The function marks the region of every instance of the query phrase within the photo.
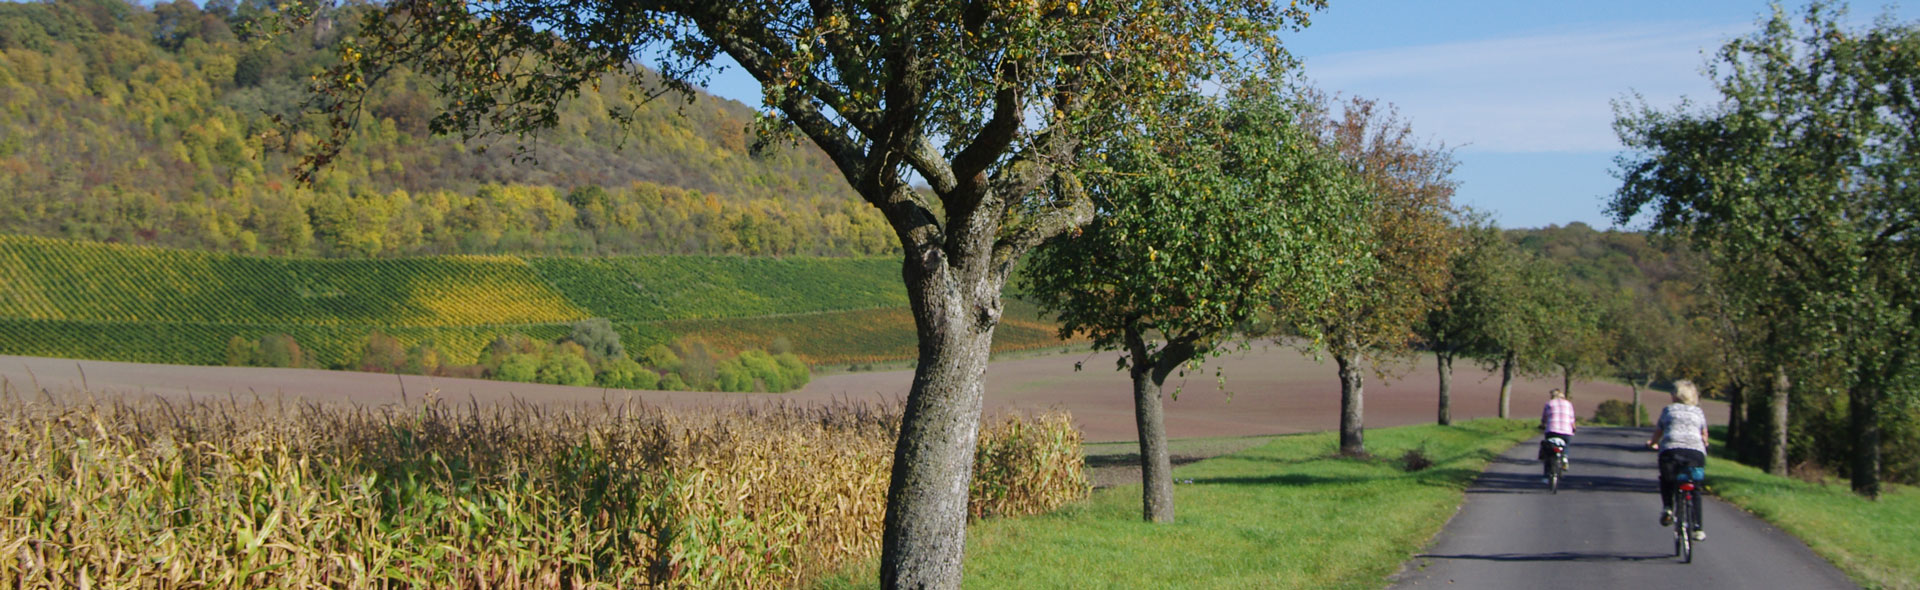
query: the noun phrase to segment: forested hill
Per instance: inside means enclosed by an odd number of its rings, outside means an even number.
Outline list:
[[[1576,222],[1563,226],[1550,226],[1543,228],[1508,230],[1507,235],[1524,250],[1551,261],[1565,272],[1573,282],[1593,289],[1655,294],[1679,311],[1703,279],[1693,275],[1701,266],[1695,254],[1677,243],[1641,232],[1596,229],[1584,223]]]
[[[357,22],[350,6],[296,33],[273,37],[256,34],[272,4],[265,0],[214,0],[201,9],[188,0],[144,6],[120,0],[58,0],[32,3],[0,3],[0,232],[250,253],[337,256],[455,253],[571,254],[658,253],[866,255],[892,251],[892,236],[876,212],[856,199],[822,153],[805,144],[751,152],[750,107],[709,96],[638,101],[616,79],[567,106],[557,127],[528,144],[535,162],[514,162],[515,137],[468,144],[427,133],[436,98],[425,82],[400,71],[377,88],[351,146],[311,187],[296,186],[287,170],[318,128],[316,118],[301,113],[308,77],[335,59],[335,45]],[[634,123],[624,129],[607,116],[609,108],[632,113]],[[306,125],[290,129],[274,122],[275,115]]]

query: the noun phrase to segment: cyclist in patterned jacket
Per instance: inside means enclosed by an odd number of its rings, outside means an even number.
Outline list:
[[[1670,526],[1673,522],[1672,498],[1677,488],[1676,475],[1682,470],[1694,467],[1705,467],[1708,444],[1707,421],[1703,412],[1698,406],[1699,393],[1696,387],[1690,380],[1676,381],[1671,403],[1663,410],[1656,424],[1653,439],[1648,440],[1648,447],[1660,450],[1658,462],[1663,513],[1660,518],[1661,526]],[[1697,527],[1701,521],[1700,495],[1696,495],[1690,511]],[[1694,530],[1693,540],[1705,540],[1705,530]]]

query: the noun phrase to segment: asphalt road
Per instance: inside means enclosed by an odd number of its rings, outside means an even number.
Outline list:
[[[1791,536],[1738,509],[1710,497],[1703,510],[1708,540],[1696,544],[1693,564],[1681,564],[1673,554],[1672,528],[1658,525],[1660,507],[1654,452],[1643,448],[1648,429],[1583,428],[1570,447],[1571,466],[1556,496],[1541,482],[1541,467],[1535,456],[1539,438],[1523,443],[1496,459],[1468,491],[1465,504],[1430,545],[1397,574],[1393,589],[1464,588],[1549,588],[1555,590],[1683,588],[1691,590],[1781,588],[1857,588],[1844,575]],[[1711,479],[1714,465],[1710,461],[1706,471]]]

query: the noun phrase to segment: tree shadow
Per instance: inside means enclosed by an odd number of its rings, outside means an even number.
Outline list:
[[[1594,475],[1582,475],[1570,473],[1562,477],[1561,492],[1617,492],[1658,494],[1658,480],[1651,477],[1629,477]],[[1485,473],[1465,491],[1470,494],[1532,493],[1548,493],[1549,489],[1538,473]]]
[[[1084,457],[1085,466],[1089,468],[1140,467],[1140,453],[1127,453],[1125,454],[1093,455]],[[1187,455],[1169,455],[1169,461],[1172,466],[1177,467],[1202,461],[1214,457]]]
[[[1614,562],[1659,560],[1672,558],[1671,553],[1648,554],[1591,553],[1579,552],[1551,552],[1534,554],[1516,553],[1494,554],[1457,554],[1453,555],[1423,554],[1415,557],[1429,559],[1449,559],[1512,562],[1558,561],[1563,562]]]
[[[1382,477],[1335,477],[1301,474],[1278,474],[1266,476],[1177,478],[1175,482],[1197,484],[1242,485],[1269,486],[1273,485],[1296,486],[1306,486],[1330,484],[1348,484],[1378,481]]]

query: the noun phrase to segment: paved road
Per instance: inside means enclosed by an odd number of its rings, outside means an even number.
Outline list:
[[[1465,504],[1428,548],[1405,566],[1392,589],[1535,588],[1559,590],[1684,588],[1692,590],[1778,588],[1856,588],[1842,573],[1785,533],[1729,505],[1710,498],[1703,511],[1709,539],[1697,545],[1693,564],[1682,564],[1673,556],[1671,527],[1660,527],[1655,454],[1641,447],[1648,435],[1648,429],[1584,428],[1571,446],[1572,466],[1558,495],[1550,494],[1540,479],[1541,468],[1535,456],[1538,438],[1520,445],[1497,458],[1468,492]]]

